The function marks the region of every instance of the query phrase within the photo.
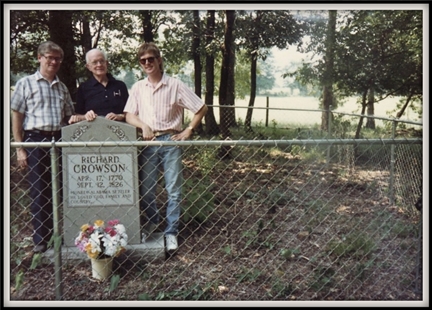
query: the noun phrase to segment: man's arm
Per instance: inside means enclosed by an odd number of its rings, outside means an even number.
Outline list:
[[[200,123],[202,119],[205,115],[207,113],[208,107],[204,104],[199,111],[194,114],[194,115],[191,121],[187,127],[181,132],[177,134],[172,136],[171,140],[178,141],[185,140],[191,137],[193,133],[193,131]]]
[[[13,110],[12,113],[12,131],[15,143],[16,142],[23,142],[23,124],[25,116],[24,114]],[[25,149],[21,147],[17,149],[17,157],[18,165],[21,167],[26,167],[27,165],[27,153]]]
[[[132,113],[127,113],[129,112],[124,111],[125,119],[126,123],[127,123],[141,129],[142,131],[144,141],[145,140],[151,140],[155,137],[153,132],[151,128],[140,120],[138,116]]]
[[[21,113],[14,110],[12,112],[12,131],[15,143],[16,142],[23,142],[23,124],[25,115],[22,113]]]
[[[203,105],[203,107],[196,113],[194,115],[192,119],[187,128],[193,127],[191,128],[195,129],[201,122],[201,121],[206,114],[208,109],[207,105]]]

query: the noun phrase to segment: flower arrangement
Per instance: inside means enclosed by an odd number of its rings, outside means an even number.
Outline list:
[[[128,239],[124,225],[120,224],[119,220],[112,220],[108,221],[106,226],[104,220],[96,220],[93,225],[85,224],[81,226],[81,230],[78,236],[75,240],[75,244],[81,252],[87,253],[88,257],[94,259],[108,257],[108,256],[113,257],[117,256],[124,252]]]

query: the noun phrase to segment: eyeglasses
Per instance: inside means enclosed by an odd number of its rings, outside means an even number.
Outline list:
[[[90,62],[91,65],[95,66],[99,64],[101,65],[105,65],[106,64],[106,60],[100,60],[96,61]]]
[[[146,58],[142,58],[139,60],[140,64],[144,65],[147,63],[145,62],[152,63],[153,63],[157,57],[150,57]]]
[[[56,61],[57,62],[61,63],[63,60],[64,59],[60,57],[56,57],[41,55],[44,57],[50,62]]]

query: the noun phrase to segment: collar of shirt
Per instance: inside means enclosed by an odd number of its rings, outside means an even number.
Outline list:
[[[98,84],[99,84],[101,83],[97,80],[96,79],[92,73],[89,79],[91,82],[92,86],[94,86]],[[107,73],[108,83],[111,81],[115,81],[116,79],[109,73]]]
[[[162,76],[161,80],[160,80],[155,88],[155,89],[158,88],[158,85],[166,85],[167,83],[167,78],[164,72],[162,75]],[[152,87],[152,83],[150,82],[148,76],[145,80],[146,87],[147,86],[148,86]]]
[[[45,79],[42,75],[38,69],[35,74],[36,78],[37,82],[38,81],[42,79],[47,81],[48,83],[49,81]],[[57,75],[56,75],[52,82],[51,81],[51,85],[52,85],[59,82],[59,79]]]

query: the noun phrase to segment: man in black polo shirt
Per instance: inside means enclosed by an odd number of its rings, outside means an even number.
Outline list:
[[[90,78],[79,86],[77,93],[75,110],[76,114],[71,117],[69,121],[70,124],[85,120],[90,121],[94,120],[98,116],[104,116],[107,120],[124,121],[123,109],[129,96],[127,87],[125,83],[115,79],[112,75],[108,73],[108,62],[105,53],[98,49],[92,49],[86,53],[86,68],[93,74]]]

